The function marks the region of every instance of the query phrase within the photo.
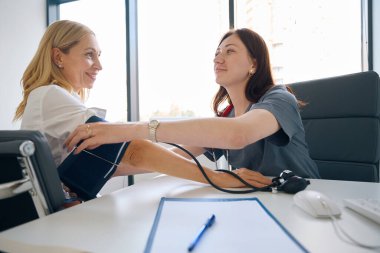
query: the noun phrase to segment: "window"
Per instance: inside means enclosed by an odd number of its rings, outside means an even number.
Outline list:
[[[234,10],[229,10],[229,0],[134,0],[137,5],[137,35],[138,47],[131,50],[138,50],[138,75],[139,105],[134,104],[130,107],[137,106],[140,120],[146,120],[150,118],[183,117],[205,117],[213,115],[211,105],[213,97],[219,86],[214,82],[213,65],[213,56],[220,38],[229,29],[229,11],[233,12],[235,28],[247,27],[257,31],[266,40],[270,53],[273,71],[277,85],[350,73],[366,70],[366,66],[362,66],[362,0],[256,0],[234,1]],[[125,121],[127,112],[126,93],[126,33],[125,0],[81,0],[60,5],[60,19],[74,19],[86,24],[94,30],[103,49],[102,56],[103,69],[91,94],[88,105],[94,105],[108,109],[107,121]]]
[[[361,0],[270,0],[248,0],[246,1],[236,1],[236,27],[248,27],[259,33],[265,39],[270,52],[273,71],[277,83],[286,83],[358,72],[362,71],[361,58]]]
[[[60,5],[60,20],[67,19],[77,21],[86,25],[94,31],[102,51],[100,59],[103,67],[103,69],[99,74],[93,89],[91,89],[89,98],[85,105],[91,107],[99,107],[107,110],[107,114],[106,119],[113,122],[118,121],[126,121],[127,119],[126,64],[126,40],[125,9],[125,0],[81,0]]]
[[[219,87],[215,82],[213,68],[213,57],[221,36],[228,30],[228,0],[180,0],[162,0],[158,1],[146,0],[137,0],[138,32],[139,77],[140,107],[140,120],[146,120],[152,117],[172,117],[213,116],[211,104],[213,97]]]

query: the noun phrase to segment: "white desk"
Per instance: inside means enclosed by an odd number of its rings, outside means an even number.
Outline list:
[[[334,230],[330,219],[317,219],[310,216],[294,205],[292,195],[284,193],[273,194],[266,192],[260,192],[248,194],[229,194],[220,192],[209,186],[163,175],[152,180],[146,181],[85,203],[28,223],[0,233],[0,250],[10,251],[18,248],[26,252],[54,252],[49,246],[64,246],[92,252],[143,252],[150,232],[159,202],[161,197],[189,197],[226,198],[257,197],[269,210],[306,249],[312,252],[380,252],[380,249],[370,250],[351,245],[339,239]],[[380,184],[342,181],[318,180],[313,180],[307,189],[320,191],[339,203],[343,211],[339,223],[356,237],[380,243],[380,226],[348,209],[343,207],[342,198],[361,198],[370,197],[380,199]],[[46,245],[46,248],[26,246],[28,244]],[[254,249],[254,240],[247,243],[247,247]],[[65,252],[61,247],[56,252]]]

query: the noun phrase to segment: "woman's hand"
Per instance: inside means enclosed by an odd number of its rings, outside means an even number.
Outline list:
[[[245,168],[240,168],[232,171],[234,172],[234,173],[250,184],[254,186],[259,188],[267,186],[271,184],[272,184],[272,179],[263,175],[259,172],[255,171]],[[247,187],[247,186],[243,184],[241,187]]]
[[[116,143],[127,141],[126,138],[126,133],[125,124],[114,124],[102,122],[98,122],[96,123],[89,123],[78,126],[69,136],[65,141],[65,145],[69,151],[73,150],[81,141],[83,141],[77,148],[74,153],[77,154],[85,149],[93,149],[103,144]]]

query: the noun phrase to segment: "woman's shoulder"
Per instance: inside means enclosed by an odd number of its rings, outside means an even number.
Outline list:
[[[44,96],[48,94],[57,95],[57,96],[70,95],[70,93],[65,89],[57,85],[53,84],[48,84],[50,85],[44,85],[37,88],[33,90],[30,94],[32,96]]]
[[[77,103],[82,104],[79,95],[71,93],[67,90],[64,88],[54,84],[48,84],[50,85],[46,85],[39,87],[32,91],[30,95],[34,97],[39,97],[39,99],[49,101],[53,103],[61,102],[72,103]]]
[[[284,94],[289,93],[285,85],[275,85],[269,89],[266,94]]]
[[[270,89],[263,95],[262,100],[264,100],[268,98],[276,98],[293,102],[297,102],[297,101],[294,95],[287,89],[285,85],[275,85]]]

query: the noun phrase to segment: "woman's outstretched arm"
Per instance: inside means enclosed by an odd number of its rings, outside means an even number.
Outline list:
[[[251,143],[253,143],[274,133],[280,129],[280,127],[275,117],[269,111],[262,109],[256,109],[234,118],[204,118],[161,122],[157,129],[156,136],[157,140],[161,142],[167,142],[178,143],[190,146],[236,149],[242,148]],[[110,143],[114,143],[139,139],[149,139],[149,131],[147,122],[134,122],[132,123],[121,124],[101,123],[85,124],[78,127],[71,133],[65,143],[69,150],[72,150],[80,141],[84,140],[78,147],[76,153],[88,148],[91,149],[103,144]]]
[[[121,175],[125,173],[126,175],[131,174],[130,171],[144,171],[157,172],[177,177],[204,183],[208,183],[195,163],[188,159],[165,148],[159,145],[146,140],[134,140],[129,145],[125,153],[118,170],[118,174]],[[230,175],[207,168],[204,168],[207,175],[215,184],[221,187],[231,188],[240,187],[245,187],[245,185]],[[249,183],[257,187],[262,187],[271,184],[271,179],[262,175],[261,173],[245,169],[233,171]]]

